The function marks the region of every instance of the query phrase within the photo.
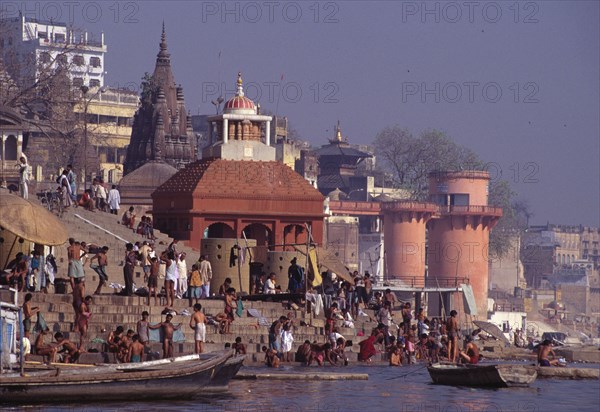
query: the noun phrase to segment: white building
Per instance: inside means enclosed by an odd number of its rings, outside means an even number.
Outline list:
[[[104,87],[104,58],[107,48],[104,42],[104,36],[102,32],[99,39],[94,39],[86,32],[75,31],[63,23],[43,21],[21,16],[15,18],[5,19],[0,22],[0,45],[6,66],[9,72],[17,81],[21,87],[31,85],[47,72],[64,65],[74,86]]]

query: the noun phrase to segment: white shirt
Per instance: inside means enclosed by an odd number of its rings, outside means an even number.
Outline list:
[[[178,258],[177,263],[177,267],[180,279],[187,279],[187,265],[185,260],[179,260]]]
[[[208,284],[212,279],[212,270],[210,262],[208,260],[204,260],[200,262],[199,273],[200,273],[203,284]]]
[[[118,190],[116,189],[111,189],[109,192],[107,201],[111,209],[117,210],[121,207],[119,207],[120,203],[120,194]]]
[[[103,199],[106,199],[106,192],[105,188],[101,185],[99,184],[95,186],[95,193],[96,197]]]
[[[275,294],[275,282],[270,279],[267,279],[266,283],[265,281],[264,292],[264,293],[269,294]]]

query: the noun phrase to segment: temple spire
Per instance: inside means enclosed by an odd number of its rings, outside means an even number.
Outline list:
[[[159,52],[157,56],[157,63],[161,62],[164,63],[170,64],[170,55],[168,51],[167,46],[165,24],[163,20],[162,28],[161,41],[159,45],[160,47]]]

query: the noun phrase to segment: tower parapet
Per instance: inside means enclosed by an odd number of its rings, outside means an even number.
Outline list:
[[[381,208],[384,218],[385,262],[389,279],[395,279],[409,286],[416,287],[425,287],[426,233],[426,225],[428,221],[438,215],[438,206],[432,203],[405,201],[382,202]]]
[[[489,172],[468,170],[456,172],[434,172],[429,175],[430,200],[438,205],[441,218],[429,221],[428,264],[428,284],[432,286],[462,283],[468,280],[473,290],[478,316],[485,318],[487,313],[489,244],[489,234],[502,215],[502,209],[488,205]],[[463,308],[459,301],[446,302],[446,311],[455,308]],[[430,303],[431,314],[437,312],[439,305]]]

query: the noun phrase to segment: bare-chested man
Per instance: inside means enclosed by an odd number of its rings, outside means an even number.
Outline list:
[[[27,293],[24,298],[23,311],[23,320],[24,336],[29,339],[32,325],[32,317],[41,310],[37,307],[31,307],[32,293]]]
[[[58,347],[50,344],[45,344],[45,336],[48,334],[49,330],[48,328],[39,333],[36,339],[34,347],[35,347],[35,354],[41,356],[48,356],[50,364],[51,363],[55,362],[56,352],[57,354]]]
[[[130,346],[128,351],[127,362],[134,363],[138,363],[143,361],[143,356],[145,347],[146,346],[139,341],[139,335],[135,334],[132,338],[132,342]]]
[[[458,348],[457,346],[459,330],[457,315],[457,311],[453,309],[450,313],[450,318],[446,321],[446,326],[448,338],[448,345],[447,349],[448,355],[448,360],[451,362],[456,362],[458,355]]]
[[[57,342],[56,346],[57,352],[60,356],[60,360],[64,363],[71,363],[75,362],[78,358],[80,352],[79,351],[76,344],[64,338],[61,332],[57,332],[54,336]]]
[[[10,284],[14,284],[18,289],[21,293],[22,292],[27,289],[26,280],[26,276],[28,272],[29,268],[28,259],[27,255],[23,255],[21,252],[21,255],[18,259],[15,265],[7,279]]]
[[[235,351],[235,355],[245,355],[247,354],[246,345],[242,343],[242,338],[238,336],[239,337],[236,337],[235,341],[232,345],[232,349]]]
[[[200,303],[196,303],[193,308],[194,308],[194,313],[190,320],[190,326],[195,332],[195,353],[199,354],[203,352],[203,344],[206,339],[206,327],[205,325],[207,322],[205,315],[201,311],[202,307]]]
[[[107,253],[109,249],[106,245],[101,250],[96,253],[89,261],[90,266],[98,275],[99,279],[99,283],[94,295],[100,294],[102,287],[106,284],[108,280],[108,276],[106,272],[106,268],[108,263]],[[97,265],[92,266],[92,262],[97,259]]]
[[[119,361],[124,363],[128,361],[128,356],[130,347],[133,342],[133,337],[136,333],[131,329],[129,329],[126,334],[122,335],[122,336],[119,342],[118,357]]]
[[[473,341],[472,336],[468,335],[465,340],[466,343],[465,350],[460,352],[460,357],[470,364],[477,364],[479,361],[479,349],[477,345]]]
[[[265,364],[269,367],[275,368],[279,368],[280,364],[280,360],[278,356],[277,355],[277,351],[273,349],[262,346],[262,350],[265,354],[265,358],[264,360]]]
[[[93,301],[91,296],[86,296],[84,300],[80,305],[78,312],[76,314],[76,318],[77,328],[80,334],[80,338],[79,347],[80,351],[83,348],[87,334],[89,318],[90,318],[92,314],[90,308]]]
[[[537,358],[539,366],[545,367],[554,366],[559,366],[559,361],[556,356],[552,348],[552,343],[549,339],[545,339],[538,347],[538,351]],[[553,360],[550,361],[548,357],[552,354]]]
[[[123,326],[118,326],[115,330],[110,332],[107,339],[108,348],[109,352],[116,353],[118,353],[119,343],[120,340],[123,335],[124,331],[124,330]]]
[[[173,357],[173,337],[174,331],[179,329],[181,325],[174,326],[171,322],[173,316],[167,313],[165,321],[158,324],[149,326],[150,329],[161,329],[163,334],[163,358],[168,358]]]
[[[147,281],[148,283],[148,288],[147,305],[150,306],[150,300],[151,296],[154,296],[154,304],[156,307],[157,301],[157,293],[158,281],[160,266],[160,262],[157,257],[152,257],[150,261],[150,270]]]
[[[72,290],[75,290],[76,283],[82,282],[84,278],[84,272],[83,265],[81,260],[82,252],[85,253],[82,249],[80,242],[76,242],[73,238],[69,238],[69,245],[67,248],[68,262],[68,277],[69,277]]]
[[[304,367],[306,364],[307,366],[311,351],[311,344],[309,340],[305,340],[303,344],[298,347],[296,354],[295,359],[297,362],[301,362]]]
[[[323,366],[324,361],[327,360],[331,365],[335,365],[335,361],[332,356],[332,349],[330,343],[321,344],[313,343],[311,346],[311,352],[309,356],[308,365],[309,366],[311,365],[313,360],[317,362],[318,366]]]

